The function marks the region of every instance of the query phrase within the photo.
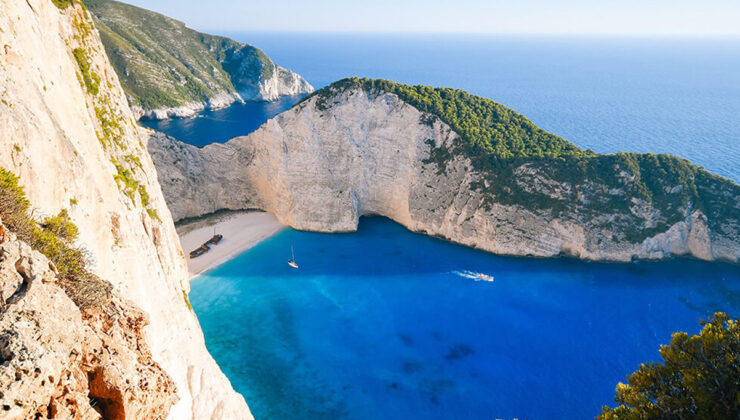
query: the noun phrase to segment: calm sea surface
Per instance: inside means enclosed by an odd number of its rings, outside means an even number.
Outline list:
[[[740,267],[685,260],[632,264],[600,264],[561,259],[542,260],[499,257],[410,232],[385,218],[362,219],[357,234],[322,234],[286,230],[217,269],[192,281],[191,301],[203,327],[208,348],[236,388],[245,397],[257,419],[588,419],[599,413],[602,405],[611,404],[615,385],[645,361],[657,360],[659,344],[667,343],[675,330],[698,333],[700,320],[719,310],[740,316]],[[291,269],[286,263],[293,244],[300,269]],[[476,281],[477,272],[494,276],[494,282]]]
[[[658,346],[668,342],[673,331],[699,332],[699,320],[721,310],[740,317],[740,267],[685,260],[632,264],[599,264],[560,259],[548,260],[503,258],[411,233],[384,218],[362,219],[358,233],[330,235],[286,230],[193,282],[191,300],[204,330],[207,346],[258,419],[439,419],[579,419],[592,418],[604,404],[611,404],[615,385],[645,361],[658,359]],[[278,34],[226,34],[262,47],[277,63],[299,72],[318,88],[347,75],[386,78],[406,83],[456,87],[496,100],[530,117],[536,124],[579,145],[600,152],[666,152],[684,157],[739,182],[740,178],[740,39],[593,40],[532,38]],[[269,118],[291,106],[299,98],[287,98],[277,103],[251,103],[203,113],[198,118],[144,123],[193,144],[202,145],[249,133]],[[292,244],[301,268],[297,271],[286,266]],[[495,282],[479,281],[478,272],[494,276]]]
[[[740,182],[740,38],[597,39],[486,36],[386,35],[277,33],[224,33],[232,38],[259,46],[279,64],[300,74],[317,88],[344,77],[357,76],[389,79],[403,83],[455,87],[495,100],[524,114],[540,126],[582,147],[605,153],[624,151],[670,153],[686,158],[719,174]],[[164,131],[184,141],[200,145],[248,134],[270,117],[293,105],[289,100],[278,104],[267,104],[262,111],[250,106],[204,113],[200,118],[160,122],[145,122],[147,126]]]

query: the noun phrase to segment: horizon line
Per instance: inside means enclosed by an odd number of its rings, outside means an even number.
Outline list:
[[[518,36],[541,37],[562,37],[579,38],[583,37],[620,38],[736,38],[740,39],[740,33],[653,33],[612,33],[590,32],[491,32],[433,31],[382,31],[360,30],[302,30],[280,29],[251,29],[221,28],[191,27],[190,28],[203,33],[234,32],[249,33],[301,34],[320,34],[335,35],[347,34],[370,35],[434,35],[457,36]]]

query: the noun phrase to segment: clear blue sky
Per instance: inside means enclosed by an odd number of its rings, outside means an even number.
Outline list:
[[[298,31],[438,32],[449,33],[532,33],[636,35],[740,35],[740,0],[363,0],[313,0],[124,0],[129,3],[157,11],[186,22],[191,27],[203,30]]]

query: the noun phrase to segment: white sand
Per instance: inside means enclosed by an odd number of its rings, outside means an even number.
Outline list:
[[[279,223],[273,215],[263,212],[233,212],[210,216],[206,218],[178,226],[177,230],[180,237],[180,242],[187,259],[188,267],[191,278],[223,263],[229,260],[263,240],[275,234],[286,227]],[[210,250],[204,254],[193,259],[189,259],[189,253],[196,249],[213,236],[215,227],[216,233],[223,235],[223,239],[219,244],[210,246]]]

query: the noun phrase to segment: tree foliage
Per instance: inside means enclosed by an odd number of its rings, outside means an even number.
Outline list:
[[[740,419],[740,322],[723,313],[718,313],[708,322],[702,321],[703,328],[699,335],[689,335],[683,332],[675,333],[669,345],[661,345],[660,352],[663,363],[646,363],[628,377],[628,384],[621,383],[617,385],[615,400],[619,405],[614,408],[604,406],[597,420],[606,420],[697,419],[734,420]]]
[[[358,87],[369,92],[387,92],[392,93],[419,110],[442,120],[461,136],[467,148],[476,155],[492,155],[502,158],[581,156],[591,154],[560,138],[539,128],[524,116],[494,101],[456,89],[446,88],[436,88],[421,85],[410,86],[386,80],[359,78],[347,78],[334,83],[316,93],[320,98],[332,96],[337,92]],[[435,119],[427,119],[426,123],[433,123]]]

